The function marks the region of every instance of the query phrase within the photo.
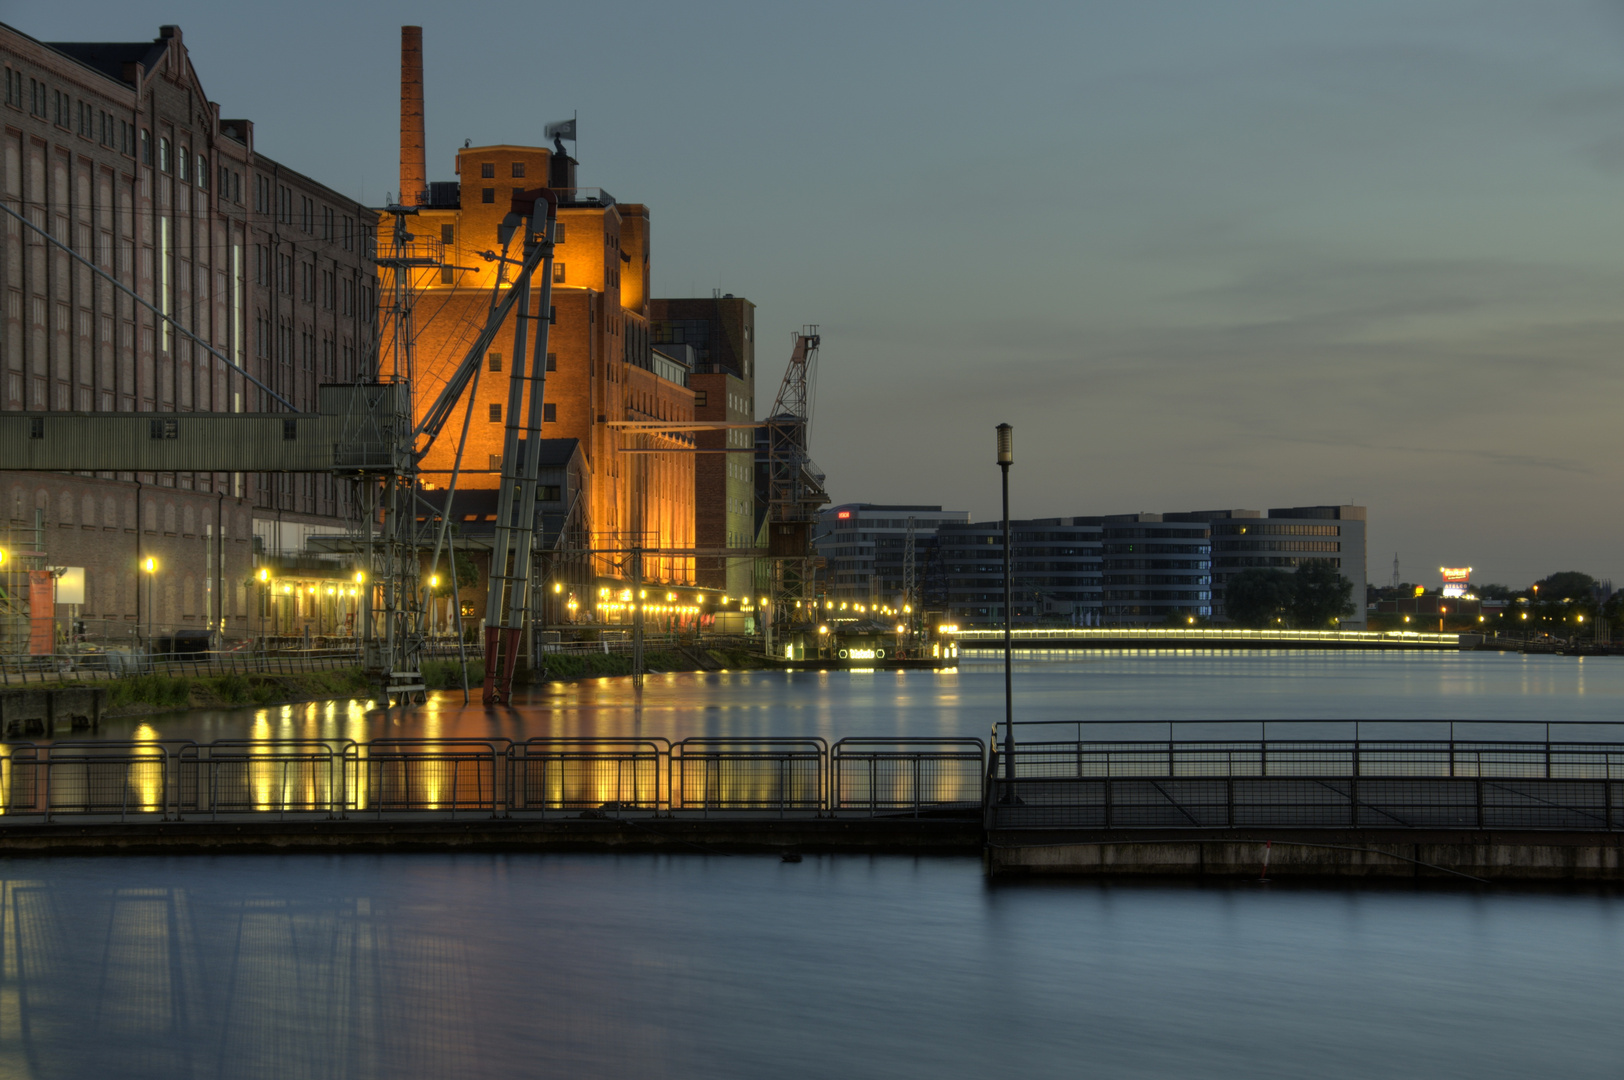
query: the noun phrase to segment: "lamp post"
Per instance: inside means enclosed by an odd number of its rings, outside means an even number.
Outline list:
[[[1012,558],[1009,507],[1009,470],[1013,460],[1013,427],[1006,423],[997,425],[997,460],[1002,476],[1002,523],[1004,566],[1004,659],[1006,720],[1004,776],[1007,783],[1012,783],[1014,776],[1014,751],[1012,689]],[[1013,787],[1007,793],[1005,797],[1013,801]]]
[[[148,613],[148,634],[147,639],[149,654],[153,651],[154,640],[153,631],[154,582],[158,566],[156,558],[148,556],[143,562],[142,567],[148,578]]]

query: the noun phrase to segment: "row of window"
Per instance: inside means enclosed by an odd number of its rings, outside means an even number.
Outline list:
[[[489,352],[487,358],[488,370],[492,372],[502,372],[502,354],[498,352]],[[549,352],[546,357],[545,367],[547,371],[557,371],[557,353]]]
[[[273,178],[267,175],[256,175],[254,187],[254,212],[283,224],[296,225],[305,233],[339,245],[346,251],[354,251],[358,237],[362,242],[364,251],[368,226],[364,223],[359,224],[351,215],[339,215],[332,207],[322,206],[309,196],[299,195],[295,212],[295,193],[290,186],[274,184]]]
[[[322,379],[335,382],[339,377],[341,357],[345,376],[353,376],[356,353],[354,345],[347,341],[340,343],[329,334],[324,334],[318,339],[314,333],[302,330],[298,335],[298,356],[301,368],[306,371],[316,371],[319,358]],[[268,318],[261,316],[255,318],[255,352],[260,359],[271,359],[274,354],[280,364],[291,367],[294,357],[294,331],[290,324],[278,324]]]
[[[488,418],[490,423],[501,423],[503,418],[503,406],[499,403],[493,403],[488,406]],[[556,403],[543,403],[543,421],[549,423],[556,423]],[[497,460],[494,455],[492,460]],[[498,467],[493,464],[493,468]]]
[[[1213,525],[1214,535],[1255,535],[1340,536],[1340,526],[1331,525],[1253,524],[1222,523]]]

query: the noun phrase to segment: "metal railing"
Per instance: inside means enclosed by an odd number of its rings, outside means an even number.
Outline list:
[[[758,739],[562,738],[525,739],[257,740],[21,743],[0,756],[0,827],[73,817],[124,821],[237,820],[305,818],[538,817],[708,816],[715,814],[786,816],[973,814],[981,804],[980,779],[986,750],[980,740],[843,739],[830,748],[823,739]]]
[[[1001,750],[995,747],[988,777],[987,827],[1020,829],[1225,828],[1433,828],[1610,830],[1624,828],[1624,743],[1591,739],[1531,740],[1455,738],[1454,727],[1441,739],[1292,738],[1247,740],[1180,738],[1171,724],[1162,739],[1085,739],[1092,724],[1018,724],[1013,779],[1005,778]],[[1582,734],[1606,727],[1624,734],[1621,724],[1574,724]],[[1494,731],[1521,725],[1473,722]],[[1074,728],[1071,740],[1054,737],[1068,726]]]

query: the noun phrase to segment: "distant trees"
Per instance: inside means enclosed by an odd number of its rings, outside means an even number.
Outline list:
[[[1597,583],[1590,575],[1576,571],[1563,571],[1554,573],[1536,583],[1540,600],[1552,601],[1575,600],[1589,600]]]
[[[1224,594],[1225,612],[1232,621],[1244,627],[1257,629],[1285,625],[1306,629],[1330,628],[1339,618],[1354,614],[1356,609],[1351,599],[1353,585],[1330,561],[1316,559],[1301,562],[1294,573],[1262,568],[1245,570],[1229,579]]]
[[[1224,609],[1229,619],[1243,627],[1257,629],[1278,625],[1278,620],[1285,618],[1294,595],[1292,576],[1280,570],[1258,568],[1245,570],[1229,579],[1224,592]]]
[[[1334,565],[1326,560],[1315,559],[1301,562],[1292,576],[1293,592],[1291,607],[1293,622],[1298,628],[1315,629],[1331,627],[1342,617],[1354,614],[1356,609],[1351,600],[1352,582],[1341,575]]]

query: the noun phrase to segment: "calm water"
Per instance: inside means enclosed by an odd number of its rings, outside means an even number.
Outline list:
[[[966,661],[957,672],[767,672],[679,673],[649,676],[640,695],[627,677],[552,684],[525,692],[515,708],[487,712],[477,701],[464,707],[461,692],[435,692],[427,708],[387,711],[359,702],[178,713],[107,724],[98,737],[218,738],[368,738],[388,735],[533,737],[542,735],[745,736],[983,736],[1003,714],[1002,662]],[[1220,719],[1511,720],[1541,724],[1580,721],[1624,721],[1624,658],[1579,658],[1489,653],[1448,654],[1214,653],[1123,652],[1022,660],[1016,666],[1016,716],[1030,720],[1174,720],[1192,725]],[[1185,728],[1185,734],[1239,732],[1210,726]],[[1446,728],[1433,724],[1408,733],[1430,737]],[[1290,735],[1294,728],[1271,726],[1271,734]],[[1390,727],[1369,729],[1379,734],[1400,732]]]
[[[1624,954],[1624,906],[1605,894],[1066,885],[986,886],[974,860],[832,857],[791,865],[770,858],[407,855],[4,861],[4,940],[0,993],[0,1075],[19,1077],[439,1078],[458,1077],[1236,1077],[1257,1078],[1618,1077],[1624,1046],[1618,966]]]
[[[1624,898],[1603,892],[1052,883],[988,886],[975,859],[647,857],[440,855],[0,860],[0,1076],[37,1077],[1030,1077],[1618,1077],[1623,1067]],[[1196,726],[1222,719],[1365,719],[1414,733],[1438,731],[1437,720],[1624,721],[1624,660],[1484,655],[1143,654],[1024,661],[1017,672],[1017,709],[1027,719],[1180,720]],[[973,661],[956,673],[725,673],[652,676],[640,696],[624,678],[538,688],[517,708],[489,714],[442,693],[427,708],[392,712],[346,703],[162,716],[107,726],[101,738],[329,737],[586,734],[705,735],[982,735],[1002,711],[1001,666]]]

